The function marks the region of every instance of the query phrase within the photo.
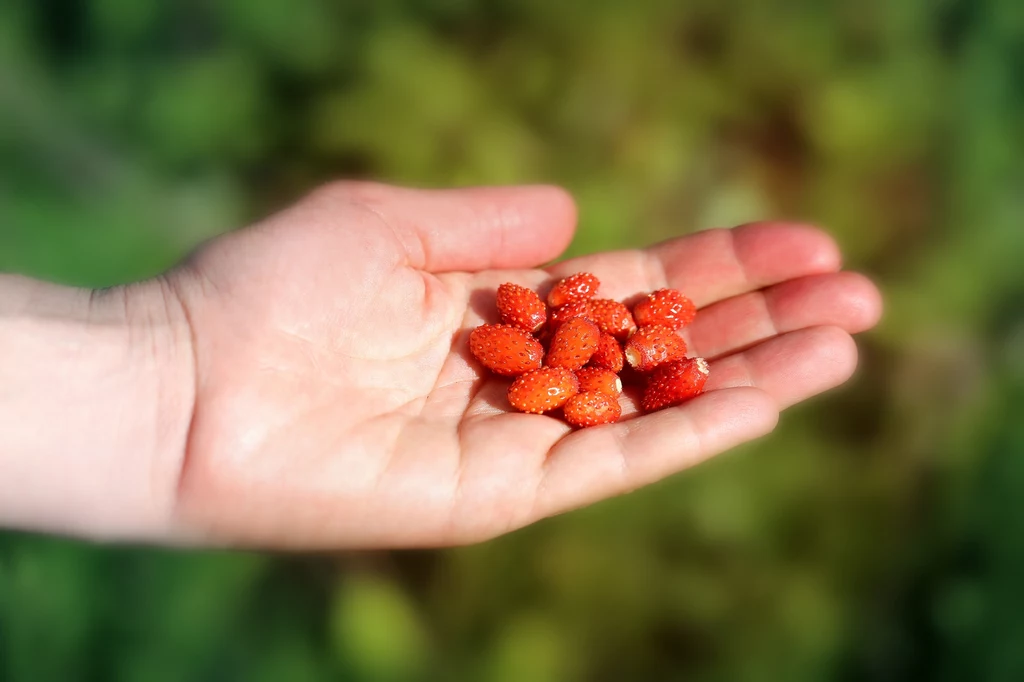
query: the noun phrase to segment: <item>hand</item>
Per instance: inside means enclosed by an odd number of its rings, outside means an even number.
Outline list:
[[[189,318],[196,362],[194,407],[177,490],[176,523],[188,541],[293,548],[438,546],[484,540],[554,514],[643,486],[774,429],[779,410],[846,381],[856,367],[856,348],[849,334],[872,327],[880,315],[879,294],[865,277],[840,271],[840,256],[831,238],[811,227],[771,222],[703,232],[641,250],[597,254],[537,270],[567,247],[574,228],[575,208],[564,192],[548,187],[428,191],[343,183],[323,188],[308,199],[255,227],[218,239],[168,277]],[[687,293],[702,310],[686,335],[692,353],[712,360],[708,393],[684,405],[641,417],[627,396],[621,423],[574,432],[557,418],[511,412],[504,397],[509,381],[485,374],[467,352],[467,332],[494,317],[494,290],[505,280],[532,286],[580,270],[593,272],[602,280],[601,296],[620,299],[669,285]]]

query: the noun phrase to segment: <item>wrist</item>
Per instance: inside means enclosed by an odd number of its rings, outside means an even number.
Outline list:
[[[0,279],[0,431],[0,525],[108,539],[142,539],[165,535],[171,524],[178,478],[184,455],[192,408],[194,373],[188,320],[175,294],[161,280],[99,292],[66,288],[5,276]]]

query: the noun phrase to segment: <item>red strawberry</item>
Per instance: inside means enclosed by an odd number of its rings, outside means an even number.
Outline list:
[[[517,327],[498,324],[500,325],[482,325],[471,332],[469,338],[470,351],[480,362],[494,373],[509,376],[517,376],[531,370],[541,367],[543,355],[543,348],[540,343],[528,333]]]
[[[543,326],[547,319],[547,309],[544,303],[534,291],[514,283],[504,283],[498,287],[496,303],[503,323],[516,326],[529,332],[535,332]]]
[[[578,392],[578,381],[573,373],[567,369],[556,367],[546,367],[528,372],[516,378],[508,389],[508,399],[511,405],[519,411],[539,414],[562,406]]]
[[[627,307],[620,302],[609,299],[593,299],[589,301],[592,313],[590,319],[596,323],[603,332],[621,339],[627,338],[637,327],[632,315]]]
[[[554,309],[573,301],[592,298],[596,293],[600,283],[597,277],[589,273],[576,273],[559,281],[549,293],[547,299],[548,304]]]
[[[554,328],[568,320],[574,317],[581,317],[591,319],[592,315],[590,301],[585,298],[580,300],[571,302],[553,310],[550,316],[551,327]]]
[[[687,349],[685,341],[670,328],[658,325],[640,327],[626,342],[624,352],[625,357],[632,367],[642,372],[647,372],[664,363],[681,359],[685,356]]]
[[[567,422],[573,426],[582,427],[587,427],[615,422],[621,415],[621,407],[616,399],[604,393],[596,391],[580,392],[573,397],[565,404],[564,415]]]
[[[593,391],[601,392],[615,398],[622,393],[622,383],[617,374],[611,370],[601,367],[591,367],[587,366],[576,371],[580,392]]]
[[[600,333],[596,324],[584,318],[571,318],[558,327],[552,340],[547,360],[548,366],[557,367],[562,367],[573,370],[581,368],[592,356],[597,349]]]
[[[683,328],[692,322],[697,312],[694,303],[679,291],[672,289],[661,289],[653,292],[645,299],[634,306],[633,315],[637,324],[641,326],[650,325],[662,325],[675,330]]]
[[[641,403],[644,410],[649,412],[673,405],[677,405],[703,392],[709,373],[709,366],[704,358],[688,358],[659,366],[650,376]]]
[[[598,343],[598,349],[591,358],[590,364],[594,366],[606,368],[616,373],[621,372],[624,365],[624,360],[622,348],[620,344],[615,338],[608,334],[602,334]]]

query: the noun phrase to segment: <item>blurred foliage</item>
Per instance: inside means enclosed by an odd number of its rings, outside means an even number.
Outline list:
[[[0,537],[0,679],[18,682],[69,680],[693,680],[1022,680],[1024,671],[1024,379],[1024,4],[1017,0],[690,0],[467,0],[285,1],[11,0],[0,4],[0,268],[82,285],[106,285],[156,274],[207,238],[271,211],[328,178],[356,175],[421,186],[550,181],[568,186],[582,207],[574,253],[647,243],[687,231],[769,217],[813,220],[829,227],[848,255],[848,264],[877,278],[887,295],[887,317],[879,330],[861,339],[862,371],[850,386],[788,413],[774,435],[661,484],[473,548],[301,558],[102,547],[8,533]]]

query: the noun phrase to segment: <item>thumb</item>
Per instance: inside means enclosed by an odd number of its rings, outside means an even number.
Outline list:
[[[335,186],[344,200],[370,210],[393,231],[405,250],[411,266],[432,272],[537,267],[555,258],[565,250],[572,238],[576,221],[576,207],[570,195],[558,187],[541,185],[431,190],[404,188],[372,183],[342,182]]]

